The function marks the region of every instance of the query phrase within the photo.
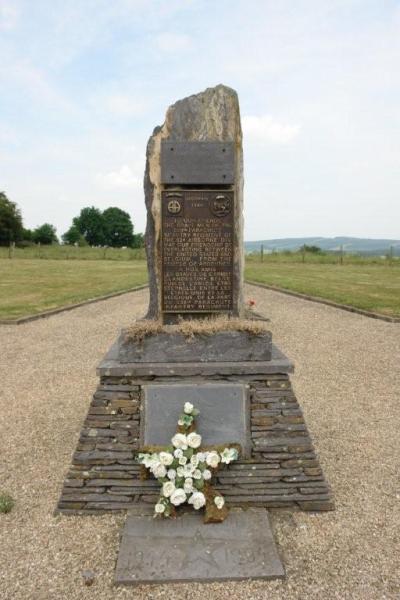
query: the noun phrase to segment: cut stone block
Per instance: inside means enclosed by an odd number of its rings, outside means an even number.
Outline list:
[[[197,430],[202,436],[202,445],[231,443],[235,442],[241,444],[244,457],[249,454],[251,446],[249,418],[248,386],[238,383],[220,383],[172,384],[150,384],[144,386],[144,418],[142,418],[142,439],[143,445],[168,445],[176,430],[177,417],[181,414],[185,401],[191,402],[201,413],[196,419]]]
[[[254,335],[244,331],[227,331],[214,333],[213,335],[197,335],[189,341],[183,334],[160,333],[145,337],[144,340],[138,341],[127,339],[125,332],[121,334],[119,349],[119,359],[121,363],[141,363],[192,362],[211,363],[216,361],[225,362],[256,361],[271,361],[272,343],[271,333],[267,331],[261,334]]]
[[[115,579],[116,584],[142,584],[198,581],[203,582],[230,580],[283,578],[285,574],[272,534],[267,511],[263,509],[250,509],[245,511],[232,509],[224,523],[204,525],[201,514],[186,513],[173,520],[163,519],[155,519],[151,516],[129,515],[124,527],[116,568]]]

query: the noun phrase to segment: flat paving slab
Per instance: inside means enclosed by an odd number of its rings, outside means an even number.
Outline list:
[[[273,536],[267,510],[260,508],[246,510],[232,509],[224,523],[204,525],[202,515],[195,513],[184,513],[174,520],[164,519],[155,519],[151,516],[132,514],[128,516],[124,526],[115,575],[115,584],[147,584],[181,582],[206,582],[230,580],[283,578],[285,574],[284,568],[279,556]]]

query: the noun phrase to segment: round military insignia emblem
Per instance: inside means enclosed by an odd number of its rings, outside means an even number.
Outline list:
[[[213,214],[218,217],[223,217],[229,214],[231,210],[231,198],[221,194],[222,195],[218,195],[211,199],[210,204],[210,209]]]
[[[180,213],[182,208],[181,203],[176,199],[172,199],[174,200],[170,200],[167,205],[168,212],[172,214],[178,214]]]

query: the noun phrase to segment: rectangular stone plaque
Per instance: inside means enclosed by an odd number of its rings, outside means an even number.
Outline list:
[[[286,575],[273,538],[267,511],[263,509],[249,509],[245,511],[232,509],[224,523],[204,525],[201,514],[186,513],[173,520],[165,519],[155,519],[151,516],[129,515],[125,524],[116,567],[115,580],[116,584],[131,584],[185,582],[197,581],[204,582],[256,578],[261,579],[282,578]]]
[[[246,385],[237,383],[196,383],[191,384],[154,384],[144,385],[144,415],[141,420],[143,445],[168,445],[176,430],[178,417],[182,412],[184,404],[187,400],[200,410],[200,414],[196,419],[197,431],[202,435],[202,445],[233,443],[240,443],[243,449],[243,456],[248,456],[251,447],[249,418],[248,389]]]
[[[209,185],[216,184],[230,184],[234,183],[235,151],[233,142],[180,141],[162,140],[161,145],[161,182],[167,184],[205,184]]]
[[[174,313],[195,312],[216,312],[231,311],[233,307],[233,246],[234,230],[233,225],[234,205],[234,195],[232,191],[200,190],[185,190],[175,191],[167,190],[162,193],[162,308],[164,312]]]

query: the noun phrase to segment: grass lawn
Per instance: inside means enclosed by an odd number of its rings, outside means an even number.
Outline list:
[[[302,293],[327,299],[359,308],[391,316],[400,316],[400,265],[375,265],[367,264],[353,265],[305,264],[257,262],[249,262],[246,266],[245,276],[247,281],[272,285]]]
[[[3,259],[0,263],[0,319],[12,319],[33,314],[58,307],[75,303],[107,294],[128,289],[143,284],[147,282],[147,272],[146,261],[142,260],[121,261],[99,260],[46,260],[16,259],[11,260]]]

